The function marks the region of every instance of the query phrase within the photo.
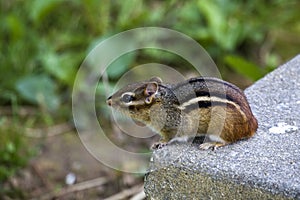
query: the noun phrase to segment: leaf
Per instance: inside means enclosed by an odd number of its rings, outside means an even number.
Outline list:
[[[36,0],[30,5],[31,9],[30,16],[34,23],[39,24],[40,24],[41,21],[57,7],[58,7],[59,3],[61,3],[64,1],[60,0]]]
[[[20,95],[22,97],[29,102],[42,105],[49,109],[57,109],[59,105],[59,99],[57,94],[55,90],[56,90],[56,86],[55,84],[48,76],[44,75],[31,75],[24,77],[17,81],[16,85],[16,89]]]
[[[41,58],[42,60],[43,66],[46,70],[47,71],[54,76],[59,80],[72,86],[75,75],[78,63],[78,61],[76,58],[77,55],[74,55],[70,53],[66,53],[59,55],[53,52],[47,52],[49,53],[44,53]]]
[[[137,0],[122,0],[124,1],[119,1],[120,7],[119,14],[117,18],[117,27],[125,27],[129,25],[127,24],[133,24],[132,21],[139,16],[140,13],[145,12],[142,8],[143,6],[143,1]],[[133,8],[135,9],[132,9]]]
[[[260,67],[250,62],[239,56],[231,55],[229,55],[224,58],[226,64],[237,72],[253,80],[257,80],[263,76],[264,74]]]
[[[224,1],[216,2],[218,1],[204,0],[198,0],[198,7],[200,11],[206,19],[208,24],[208,29],[210,33],[212,38],[216,41],[218,45],[222,47],[223,49],[233,51],[236,47],[236,46],[240,41],[243,36],[243,31],[244,27],[237,18],[230,16],[235,13],[229,10],[232,4],[224,4]]]
[[[222,39],[224,39],[224,37],[226,26],[226,19],[225,15],[224,10],[217,6],[217,4],[211,1],[205,0],[201,1],[198,1],[198,7],[200,11],[204,16],[206,19],[208,23],[208,28],[210,29],[210,33],[214,38],[216,41],[225,46],[226,45],[222,43]]]
[[[24,35],[25,29],[25,28],[21,20],[15,15],[11,14],[12,15],[7,16],[4,22],[8,29],[9,33],[11,39],[16,42]]]

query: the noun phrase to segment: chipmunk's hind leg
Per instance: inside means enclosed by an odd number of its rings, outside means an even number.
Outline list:
[[[212,135],[207,135],[203,143],[199,145],[199,148],[203,150],[207,150],[211,148],[214,150],[215,150],[219,147],[227,145],[228,143],[221,138],[220,136]]]
[[[219,147],[224,146],[228,143],[214,142],[206,142],[201,144],[200,143],[199,148],[203,150],[207,150],[211,148],[214,150],[215,150]]]

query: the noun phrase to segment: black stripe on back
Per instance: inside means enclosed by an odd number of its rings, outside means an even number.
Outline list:
[[[200,81],[199,80],[204,82],[209,80],[210,81],[223,85],[225,85],[239,92],[240,94],[241,90],[241,89],[234,85],[228,82],[217,78],[211,77],[199,77],[197,78],[192,78],[189,80],[188,81],[190,84],[196,82]]]
[[[192,91],[185,93],[188,95],[184,96],[181,96],[180,102],[185,102],[193,98],[203,96],[211,97],[213,96],[218,97],[222,99],[226,99],[235,103],[240,104],[240,102],[233,96],[228,94],[228,89],[226,89],[226,85],[227,86],[233,90],[234,90],[242,96],[244,96],[243,92],[236,86],[232,84],[222,80],[216,78],[208,77],[199,77],[197,78],[193,78],[177,85],[174,89],[174,91],[181,90],[176,88],[182,88],[185,84],[190,84],[190,90]],[[206,81],[207,83],[212,82],[216,83],[220,89],[221,87],[220,91],[213,91],[206,85]]]

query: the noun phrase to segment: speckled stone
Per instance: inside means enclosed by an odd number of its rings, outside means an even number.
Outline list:
[[[253,112],[257,118],[259,123],[259,128],[255,136],[247,140],[240,141],[234,144],[220,148],[215,151],[208,150],[208,151],[199,150],[195,145],[183,144],[174,144],[155,151],[151,159],[149,171],[146,175],[145,180],[145,193],[149,199],[242,199],[300,199],[300,55],[292,60],[280,67],[257,82],[245,91]]]

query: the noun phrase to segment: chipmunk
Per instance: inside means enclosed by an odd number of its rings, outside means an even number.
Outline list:
[[[257,121],[252,112],[244,93],[236,86],[220,79],[209,77],[203,77],[193,78],[177,84],[169,84],[163,83],[159,77],[154,77],[147,81],[130,84],[121,89],[107,99],[107,104],[117,110],[129,117],[145,124],[161,135],[161,141],[151,146],[154,148],[160,148],[167,144],[175,138],[182,137],[190,137],[204,134],[208,140],[199,146],[202,149],[216,148],[222,146],[232,143],[244,138],[249,138],[253,136],[257,129],[258,125]]]

